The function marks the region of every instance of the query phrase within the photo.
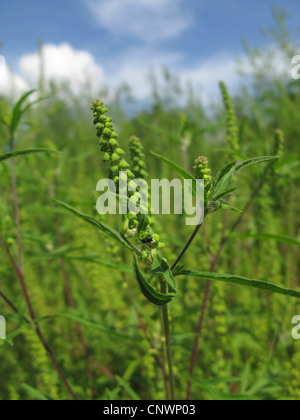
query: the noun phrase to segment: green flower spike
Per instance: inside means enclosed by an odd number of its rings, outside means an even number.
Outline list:
[[[100,139],[99,146],[100,144],[100,150],[105,153],[103,158],[104,162],[108,164],[108,170],[109,178],[113,180],[116,183],[118,191],[119,184],[119,180],[118,176],[120,171],[127,171],[127,175],[129,179],[133,179],[133,174],[129,169],[129,165],[122,157],[126,152],[119,147],[118,136],[114,130],[112,119],[104,115],[109,111],[103,106],[103,102],[95,101],[93,104],[92,108],[94,119],[94,124],[97,130],[97,135]]]
[[[226,86],[224,82],[220,82],[220,86],[222,94],[224,104],[225,108],[227,123],[227,141],[232,150],[238,153],[240,149],[238,137],[238,131],[236,117],[232,101],[229,94]]]
[[[275,156],[281,157],[283,153],[284,149],[284,136],[282,131],[278,129],[278,130],[275,131],[275,136],[274,141],[275,141],[274,145],[274,149],[273,154]]]
[[[211,172],[211,170],[208,165],[208,160],[205,156],[201,156],[196,159],[194,163],[193,168],[194,175],[196,179],[203,179],[204,181],[204,185],[206,186],[211,183],[212,179]]]
[[[200,180],[202,179],[204,180],[205,194],[205,202],[206,206],[208,204],[209,198],[212,192],[212,184],[213,178],[212,180],[211,170],[208,165],[208,161],[207,157],[203,156],[199,156],[195,161],[193,167],[193,173],[196,179]]]
[[[142,151],[142,147],[139,140],[135,137],[130,138],[130,152],[133,163],[133,169],[131,170],[129,163],[123,158],[125,151],[121,149],[118,140],[118,136],[114,130],[112,119],[104,115],[109,111],[103,106],[103,102],[99,101],[94,101],[92,107],[94,120],[94,124],[97,130],[97,135],[100,139],[99,143],[100,149],[104,154],[103,161],[108,164],[108,170],[109,178],[113,180],[117,187],[117,192],[119,192],[120,182],[119,176],[122,176],[122,172],[127,172],[128,185],[135,178],[143,179],[147,177],[146,167],[143,161],[144,157]],[[124,221],[123,236],[130,238],[134,237],[137,242],[140,246],[142,250],[142,254],[146,260],[151,257],[153,250],[162,248],[163,244],[158,240],[159,238],[154,232],[150,224],[149,217],[140,213],[136,215],[130,213],[124,216]],[[128,198],[133,198],[135,195],[138,200],[140,195],[137,191],[133,192],[128,191]]]
[[[143,153],[143,147],[140,141],[137,137],[133,136],[129,139],[130,149],[129,149],[132,166],[133,171],[137,179],[146,179],[148,176],[146,165],[144,161],[145,156]]]

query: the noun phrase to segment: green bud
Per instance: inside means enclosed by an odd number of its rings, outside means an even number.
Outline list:
[[[112,160],[112,162],[116,162],[120,160],[120,156],[116,153],[113,153],[111,158]]]
[[[129,220],[136,220],[137,219],[137,215],[135,213],[129,212],[127,216]]]
[[[105,153],[104,156],[103,161],[105,162],[109,162],[110,158],[110,157],[109,153]]]
[[[160,236],[158,234],[154,234],[156,235],[153,235],[153,240],[158,243],[160,240]]]
[[[128,168],[127,173],[127,177],[130,179],[134,179],[135,177],[135,176]]]
[[[109,146],[113,148],[113,149],[117,147],[118,146],[118,142],[114,139],[111,138],[109,141]]]
[[[115,152],[116,153],[120,156],[124,155],[125,153],[125,151],[120,148],[117,148]]]
[[[106,138],[110,138],[112,132],[111,131],[109,128],[104,128],[103,132],[103,136],[108,137]]]
[[[116,164],[115,166],[111,166],[111,168],[110,169],[113,174],[118,173],[119,172],[119,168]]]
[[[119,164],[119,168],[120,170],[124,170],[129,168],[129,164],[124,160],[122,160]]]

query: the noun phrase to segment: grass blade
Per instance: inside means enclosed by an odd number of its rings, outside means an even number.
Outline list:
[[[20,156],[35,153],[55,153],[57,154],[61,152],[54,150],[50,149],[36,148],[37,149],[32,149],[20,150],[0,155],[0,162],[6,160],[14,158]]]

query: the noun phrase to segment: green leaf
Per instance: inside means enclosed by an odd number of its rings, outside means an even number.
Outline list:
[[[153,260],[151,268],[153,274],[157,274],[162,276],[166,281],[169,287],[169,291],[172,293],[177,294],[177,290],[176,281],[174,276],[169,266],[161,256],[157,255],[153,257]]]
[[[150,152],[151,154],[162,161],[167,164],[177,172],[183,179],[190,180],[192,181],[192,188],[193,196],[196,197],[197,195],[196,184],[197,186],[197,181],[194,176],[190,174],[176,164],[170,160],[166,158],[161,155],[154,152]]]
[[[43,96],[45,97],[41,97],[36,100],[31,102],[26,106],[24,108],[22,111],[22,115],[24,113],[35,105],[45,100],[50,98],[50,96]]]
[[[232,206],[226,204],[222,204],[221,207],[222,208],[220,209],[233,211],[238,213],[242,213],[244,212]]]
[[[21,108],[23,104],[29,96],[36,92],[36,90],[31,90],[27,92],[26,92],[15,105],[12,113],[12,117],[10,127],[10,131],[11,135],[13,135],[17,128],[21,118],[23,112],[21,109]]]
[[[119,233],[111,228],[107,225],[103,223],[92,217],[86,215],[80,212],[74,208],[63,202],[54,199],[53,201],[71,213],[88,223],[96,227],[108,236],[117,241],[122,245],[129,250],[133,251],[133,250],[130,246],[122,237]]]
[[[234,161],[228,164],[219,171],[216,177],[215,183],[218,184],[221,179],[236,165],[236,161]]]
[[[214,188],[213,197],[212,196],[212,201],[216,201],[226,195],[233,191],[235,188],[231,186],[232,178],[234,174],[235,170],[235,168],[231,166],[230,170],[229,168],[231,164],[230,164],[226,166],[228,167],[223,168],[219,174],[218,179],[219,179]],[[220,178],[221,173],[225,174]]]
[[[64,259],[81,261],[89,263],[93,263],[102,266],[125,273],[132,274],[132,268],[129,266],[120,264],[116,264],[108,260],[101,260],[95,257],[89,256],[90,255],[76,256],[68,255],[64,257]]]
[[[235,167],[234,173],[238,173],[237,172],[245,167],[252,165],[257,164],[274,161],[280,159],[280,157],[276,156],[267,156],[263,157],[258,157],[252,158],[248,160],[244,161]]]
[[[145,232],[149,224],[149,217],[147,215],[143,214],[141,216],[141,220],[139,221],[138,228],[138,233]]]
[[[116,378],[121,386],[123,387],[132,398],[132,399],[136,401],[140,401],[141,399],[137,394],[131,387],[128,383],[127,381],[126,381],[122,378],[118,376],[116,376]]]
[[[172,293],[164,294],[157,291],[144,277],[139,267],[138,260],[136,254],[134,254],[134,272],[142,293],[150,302],[158,306],[164,305],[170,302],[176,295],[177,294]]]
[[[217,192],[219,193],[214,194],[213,199],[213,201],[217,201],[223,197],[233,192],[238,188],[235,187],[231,187],[227,188],[224,188]]]
[[[240,285],[263,290],[300,299],[300,291],[289,289],[283,288],[274,284],[263,281],[252,279],[250,279],[230,274],[226,274],[212,273],[184,270],[178,275],[183,275],[188,276],[197,277],[208,280],[214,280],[232,284]]]
[[[22,387],[28,393],[30,397],[34,398],[34,400],[52,400],[51,398],[47,396],[37,389],[23,382]]]
[[[0,162],[6,160],[14,158],[19,156],[24,155],[35,153],[61,153],[58,151],[49,149],[37,148],[36,149],[32,149],[20,150],[0,155]]]
[[[277,242],[285,243],[296,246],[300,247],[300,241],[294,239],[283,235],[279,235],[262,233],[255,234],[253,233],[248,233],[244,234],[239,234],[233,235],[234,237],[247,238],[260,239],[273,240]]]
[[[220,170],[217,177],[213,194],[212,201],[216,201],[232,192],[235,188],[231,186],[233,176],[240,170],[248,166],[261,163],[270,162],[274,161],[279,159],[279,157],[269,156],[264,157],[257,157],[250,159],[244,161],[238,165],[234,167],[235,162],[230,163]]]

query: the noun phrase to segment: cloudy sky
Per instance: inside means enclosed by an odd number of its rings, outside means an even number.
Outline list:
[[[39,63],[37,52],[37,41],[44,40],[45,74],[47,79],[69,80],[75,89],[88,78],[92,79],[97,87],[107,83],[116,86],[123,81],[127,82],[138,96],[147,95],[149,89],[146,77],[150,69],[158,73],[163,65],[175,72],[184,80],[189,79],[210,92],[222,78],[229,84],[234,84],[235,80],[236,58],[245,56],[241,40],[245,39],[253,46],[267,47],[271,42],[260,33],[262,28],[270,27],[273,23],[271,5],[282,6],[289,15],[288,26],[291,31],[295,31],[300,22],[300,0],[251,0],[120,0],[12,0],[0,3],[0,39],[3,43],[0,52],[14,72],[15,83],[20,87],[35,86],[37,82]],[[5,85],[0,79],[0,89],[5,90]]]

